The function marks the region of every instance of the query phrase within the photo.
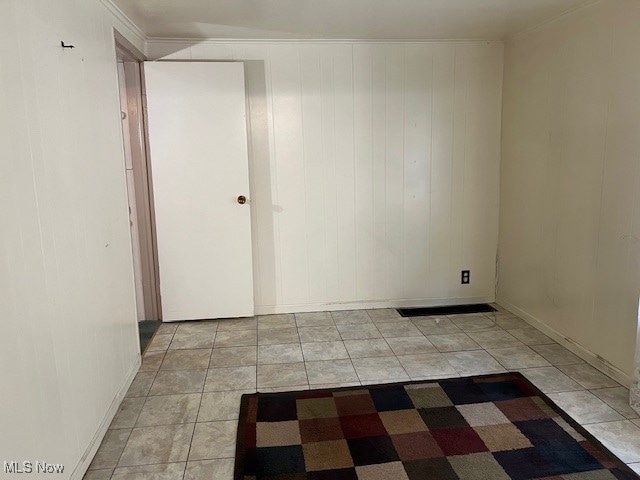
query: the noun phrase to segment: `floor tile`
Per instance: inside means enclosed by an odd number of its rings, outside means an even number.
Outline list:
[[[608,388],[591,390],[591,392],[628,419],[633,419],[638,418],[638,413],[629,405],[629,390],[624,387],[623,386]]]
[[[312,327],[298,327],[299,340],[304,343],[313,342],[333,341],[341,339],[338,329],[333,324],[331,325]]]
[[[233,480],[234,468],[234,458],[225,458],[227,459],[222,459],[195,461],[188,462],[183,480]]]
[[[423,336],[418,337],[395,337],[386,339],[386,341],[393,351],[394,355],[407,355],[425,353],[433,353],[437,351],[435,346],[426,338]]]
[[[582,390],[583,387],[553,366],[548,367],[543,367],[524,369],[521,372],[537,387],[546,394],[570,391]]]
[[[550,344],[546,345],[535,345],[531,347],[533,349],[553,365],[566,365],[579,363],[583,363],[582,359],[581,359],[567,349],[557,344]]]
[[[497,326],[506,330],[511,329],[517,329],[530,327],[530,325],[524,320],[518,317],[511,315],[505,315],[499,314],[494,316],[490,314],[484,314],[495,322]]]
[[[404,369],[409,376],[413,380],[432,378],[444,378],[453,376],[457,376],[457,372],[445,358],[441,353],[428,353],[430,354],[407,355],[397,357]]]
[[[401,321],[399,322],[375,324],[378,330],[384,338],[423,336],[423,334],[415,326],[411,321]]]
[[[302,385],[290,385],[282,386],[264,387],[260,387],[259,392],[262,393],[274,393],[294,391],[303,391],[311,389],[309,385],[310,384],[306,383]]]
[[[234,347],[214,348],[210,359],[209,368],[228,366],[248,366],[257,364],[257,346],[245,346],[243,347]]]
[[[334,325],[333,318],[330,312],[302,312],[294,314],[296,320],[296,324],[298,327],[319,327],[329,325]]]
[[[394,353],[384,339],[365,339],[361,340],[348,340],[344,342],[344,344],[351,358],[360,358],[386,356],[393,356]]]
[[[448,352],[470,350],[476,350],[482,348],[470,337],[464,333],[453,333],[455,334],[433,335],[428,335],[427,338],[439,352]]]
[[[190,321],[180,322],[176,332],[174,333],[183,335],[192,334],[201,334],[206,335],[211,334],[215,334],[218,327],[218,320],[199,320],[197,321]]]
[[[206,392],[216,391],[237,390],[252,389],[256,388],[256,366],[238,366],[234,367],[219,367],[208,370],[204,390]]]
[[[299,343],[297,328],[278,328],[258,330],[258,345],[280,344],[291,343]]]
[[[373,323],[367,323],[365,324],[338,324],[337,327],[343,340],[367,339],[370,338],[383,338]]]
[[[585,388],[589,389],[593,389],[619,386],[619,384],[587,363],[580,363],[582,364],[563,365],[557,367],[562,371],[580,384]]]
[[[510,329],[508,332],[523,343],[527,345],[553,344],[556,342],[538,330],[529,326],[528,328]]]
[[[306,362],[306,369],[310,385],[317,384],[335,383],[356,382],[359,380],[351,360],[340,360],[318,361]]]
[[[472,332],[497,328],[496,324],[493,320],[482,315],[455,315],[449,317],[453,322],[457,326],[465,332]]]
[[[621,420],[624,418],[601,400],[594,395],[587,391],[581,390],[582,391],[567,392],[548,394],[549,398],[579,423],[583,425],[594,423],[607,422]]]
[[[257,384],[259,391],[261,387],[272,387],[289,386],[304,385],[308,383],[304,363],[270,365],[259,365],[257,371]]]
[[[380,309],[370,309],[366,310],[368,315],[374,322],[377,321],[393,320],[394,319],[403,318],[397,311],[396,309],[388,308],[384,308]]]
[[[113,468],[106,468],[108,469],[89,470],[84,474],[83,480],[110,480],[112,476],[113,472]]]
[[[345,311],[334,311],[330,313],[336,325],[358,324],[369,323],[372,321],[366,310],[349,310]]]
[[[146,349],[147,352],[156,351],[162,351],[167,350],[170,344],[174,334],[165,334],[159,335],[161,334],[156,333]]]
[[[361,382],[373,382],[400,381],[409,380],[409,377],[399,361],[394,355],[389,357],[357,358],[352,360],[356,372]]]
[[[334,325],[334,322],[330,312],[323,311],[321,312],[314,312],[296,313],[295,315],[296,325],[299,327],[316,327],[321,326]]]
[[[629,421],[621,421],[602,423],[584,426],[586,429],[602,442],[604,446],[610,450],[624,462],[629,463],[636,462],[640,462],[640,428]]]
[[[550,365],[547,361],[530,348],[526,346],[515,346],[517,347],[495,348],[487,349],[487,351],[503,365],[506,369],[518,369],[540,367]]]
[[[522,346],[523,344],[517,339],[505,331],[497,329],[489,329],[491,330],[477,331],[470,331],[468,334],[472,339],[484,349],[508,347],[509,346]]]
[[[156,376],[156,372],[139,372],[135,377],[132,383],[125,396],[126,397],[143,397],[147,395]]]
[[[160,370],[193,370],[206,369],[208,366],[211,354],[211,349],[186,349],[184,350],[171,350],[167,352],[161,365]]]
[[[640,475],[640,463],[631,463],[627,465],[637,474]]]
[[[566,349],[550,339],[516,316],[502,310],[497,314],[402,318],[393,308],[331,312],[315,312],[212,321],[164,323],[159,327],[155,349],[145,353],[142,366],[114,419],[86,478],[92,480],[108,479],[120,458],[120,463],[113,473],[115,480],[180,480],[203,479],[232,480],[235,432],[242,393],[302,390],[494,373],[517,368],[544,392],[609,442],[609,448],[618,448],[629,462],[640,464],[640,419],[627,403],[628,391]]]
[[[302,348],[304,355],[304,360],[308,361],[332,360],[339,359],[348,359],[349,355],[342,341],[334,341],[330,342],[321,342],[303,343]]]
[[[197,420],[199,422],[205,422],[227,420],[238,420],[242,394],[253,393],[255,389],[251,390],[240,390],[203,393]]]
[[[347,387],[360,386],[361,384],[359,380],[351,382],[341,382],[333,383],[315,384],[309,386],[313,390],[342,388]]]
[[[504,372],[504,367],[497,362],[493,357],[483,350],[475,351],[451,352],[443,354],[449,363],[455,368],[457,372],[464,376],[484,374]]]
[[[90,465],[90,469],[101,469],[112,468],[116,466],[126,445],[132,431],[131,429],[118,429],[114,430],[107,430],[103,440],[96,453]]]
[[[258,347],[258,364],[268,364],[291,363],[302,362],[303,360],[302,350],[299,343],[294,343],[290,344],[262,345]]]
[[[128,466],[181,462],[186,461],[194,429],[194,424],[185,424],[134,428],[118,464],[119,467]]]
[[[185,461],[176,463],[158,464],[116,468],[113,475],[112,480],[182,480],[186,465]]]
[[[114,418],[109,428],[112,429],[133,428],[145,402],[145,397],[135,397],[133,398],[125,398],[120,405]]]
[[[181,423],[192,423],[196,421],[200,404],[201,394],[195,393],[193,394],[182,394],[148,397],[137,420],[136,427],[176,424]]]
[[[139,372],[156,372],[160,367],[165,355],[165,351],[153,351],[147,352],[142,356],[142,362]]]
[[[239,318],[223,319],[218,321],[218,332],[225,331],[248,330],[253,330],[257,329],[257,319],[254,317],[248,317],[246,318]]]
[[[164,322],[158,327],[157,332],[158,335],[170,334],[174,334],[179,326],[179,322]]]
[[[159,372],[148,395],[164,395],[190,393],[201,393],[203,388],[207,370],[168,370]]]
[[[174,336],[169,347],[170,350],[177,349],[212,349],[214,344],[215,333],[191,333],[193,332],[181,333],[179,330]]]
[[[237,428],[237,421],[232,421],[209,422],[196,424],[190,451],[189,454],[189,461],[222,458],[230,458],[235,456],[235,444]]]
[[[425,335],[435,335],[456,333],[460,333],[461,329],[456,326],[452,321],[445,317],[414,317],[410,319],[418,329]]]
[[[247,330],[224,330],[220,329],[216,335],[214,346],[217,348],[227,347],[248,346],[257,345],[257,330],[253,329]]]
[[[272,315],[259,316],[257,317],[258,325],[258,330],[273,328],[292,328],[296,327],[296,323],[295,318],[293,314],[276,314]]]

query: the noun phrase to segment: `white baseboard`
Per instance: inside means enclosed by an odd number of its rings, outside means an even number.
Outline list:
[[[323,311],[350,310],[384,308],[423,307],[450,305],[457,305],[481,303],[493,303],[495,300],[495,296],[486,296],[443,298],[413,299],[389,300],[379,300],[348,302],[319,303],[313,304],[300,304],[256,305],[255,310],[255,315]]]
[[[528,323],[542,332],[600,371],[609,376],[621,384],[627,387],[631,384],[631,378],[621,370],[613,365],[609,362],[580,344],[558,332],[539,319],[533,316],[516,306],[504,300],[498,299],[497,302],[502,307],[520,317]]]
[[[119,407],[141,366],[141,356],[139,355],[127,376],[123,384],[112,401],[110,406],[85,452],[71,474],[70,480],[82,480],[92,461],[112,421],[116,414]]]

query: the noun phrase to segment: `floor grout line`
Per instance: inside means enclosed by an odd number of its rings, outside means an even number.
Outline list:
[[[428,354],[437,354],[444,358],[458,376],[475,375],[489,373],[487,368],[480,368],[474,373],[467,372],[468,368],[461,364],[457,369],[446,354],[479,352],[483,351],[506,371],[520,371],[541,368],[553,368],[555,372],[559,372],[578,385],[579,389],[565,389],[561,386],[557,389],[545,391],[541,388],[546,395],[561,393],[588,392],[598,398],[593,391],[621,388],[617,381],[615,386],[598,386],[587,389],[571,375],[562,371],[560,367],[570,365],[577,365],[585,363],[579,359],[568,364],[566,358],[561,358],[564,351],[558,352],[558,363],[551,362],[534,347],[560,345],[555,342],[529,344],[523,343],[514,347],[521,348],[525,346],[527,350],[544,359],[549,364],[544,366],[535,365],[518,368],[508,368],[498,358],[491,354],[489,350],[503,348],[499,346],[485,348],[480,345],[472,350],[441,350],[430,341],[429,336],[463,334],[472,339],[470,333],[487,331],[505,332],[511,335],[510,331],[527,327],[509,328],[502,328],[495,318],[501,317],[505,319],[520,317],[507,313],[483,315],[494,323],[486,328],[470,330],[461,328],[463,317],[447,318],[458,330],[454,332],[425,333],[413,318],[374,319],[369,312],[365,310],[369,321],[365,322],[357,321],[353,323],[336,323],[336,315],[331,312],[327,312],[332,323],[318,325],[310,324],[299,325],[296,315],[292,315],[296,326],[276,325],[260,329],[256,319],[255,328],[240,327],[227,330],[221,330],[218,322],[213,333],[213,342],[210,348],[196,348],[188,346],[184,348],[171,348],[180,332],[181,324],[171,333],[162,333],[172,338],[165,349],[145,351],[143,357],[149,354],[162,355],[157,370],[142,370],[138,373],[148,374],[153,377],[145,394],[140,396],[126,396],[125,399],[144,398],[143,406],[136,415],[131,428],[121,428],[113,429],[109,427],[108,431],[119,430],[129,430],[122,450],[118,456],[115,466],[105,468],[112,469],[111,478],[115,475],[117,469],[126,467],[118,465],[130,443],[134,430],[157,427],[193,424],[186,460],[182,462],[168,462],[168,464],[184,464],[183,477],[185,476],[195,437],[197,424],[211,424],[237,421],[237,418],[229,419],[219,419],[203,422],[198,421],[202,410],[205,393],[212,393],[258,391],[258,368],[262,365],[285,365],[291,363],[304,363],[306,385],[262,387],[270,391],[276,391],[317,389],[322,385],[362,385],[393,383],[406,380],[402,379],[362,380],[362,376],[355,367],[354,361],[369,359],[372,360],[393,357],[407,377],[412,381],[426,381],[443,378],[448,375],[418,376],[411,376],[402,362],[401,357]],[[155,425],[138,425],[140,416],[151,398],[184,395],[199,393],[200,397],[194,422],[163,423]],[[179,372],[181,371],[206,371],[205,380],[199,390],[186,392],[178,391],[156,395],[150,395],[160,372]],[[253,388],[239,388],[206,390],[206,381],[209,370],[220,368],[246,367],[254,367],[256,372]],[[331,362],[337,360],[348,360],[355,374],[356,381],[346,381],[311,383],[307,364],[315,362]],[[162,368],[166,361],[166,357],[169,352],[183,350],[209,350],[207,368],[178,368],[172,369]],[[301,362],[273,363],[259,361],[258,356],[259,347],[272,345],[297,345],[302,353]],[[252,347],[256,350],[252,365],[235,365],[211,366],[214,350],[242,348],[240,347]],[[301,345],[324,342],[340,342],[345,350],[347,359],[307,360]],[[426,352],[397,354],[391,346],[390,340],[396,338],[417,338],[424,339],[434,347],[434,351]],[[373,355],[355,356],[347,347],[346,341],[384,341],[391,354],[385,355]],[[284,328],[296,328],[297,342],[270,343],[261,345],[258,339],[259,332]],[[245,331],[255,331],[256,345],[218,345],[219,334],[226,332],[242,332]],[[314,340],[302,342],[300,336],[300,328],[313,328],[316,327],[333,327],[338,333],[339,340]],[[407,321],[419,330],[420,334],[396,337],[386,336],[381,333],[379,325],[398,322]],[[358,325],[373,325],[379,336],[375,338],[343,338],[348,335],[349,326],[357,327]],[[626,422],[637,427],[638,425],[632,421],[638,418],[628,418],[614,406],[602,399],[598,399],[622,417],[604,422],[587,422],[580,425],[587,426]],[[183,332],[197,337],[199,333],[208,334],[210,332]],[[165,463],[149,463],[135,466],[160,465]],[[534,326],[528,326],[533,331],[538,331]],[[535,384],[535,379],[529,379]],[[609,377],[603,374],[608,381]],[[206,459],[216,460],[221,458]]]

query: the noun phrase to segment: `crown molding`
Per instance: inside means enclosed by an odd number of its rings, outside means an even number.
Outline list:
[[[147,45],[149,38],[140,27],[133,22],[112,0],[101,0],[101,2],[109,12],[127,28],[131,34],[135,36],[140,41],[144,47],[144,53],[146,54]]]
[[[495,44],[502,45],[504,41],[497,39],[345,39],[299,38],[278,39],[256,38],[217,38],[161,37],[147,37],[148,44],[185,44],[189,45],[204,44],[227,44],[231,43],[242,44],[301,44],[299,43],[322,44],[456,44],[479,45]]]

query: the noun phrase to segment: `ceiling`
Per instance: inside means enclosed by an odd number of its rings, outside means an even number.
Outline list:
[[[236,38],[277,39],[297,38],[332,39],[485,39],[496,40],[530,27],[594,0],[314,0],[111,0],[150,37],[191,38]]]

